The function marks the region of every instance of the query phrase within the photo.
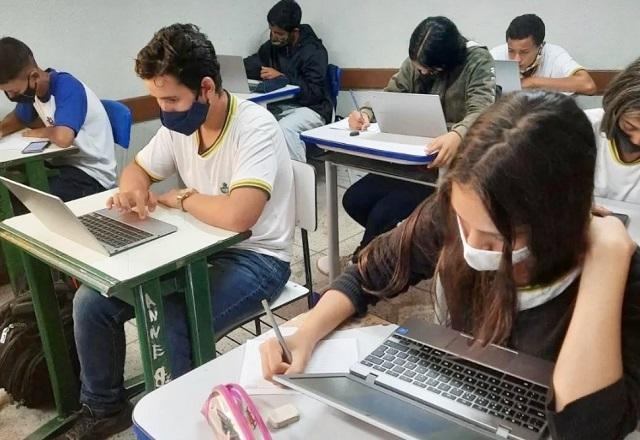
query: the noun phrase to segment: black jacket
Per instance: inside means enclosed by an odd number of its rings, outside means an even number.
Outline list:
[[[257,53],[248,57],[244,61],[247,74],[250,79],[260,79],[260,70],[262,66],[274,68],[285,75],[289,84],[300,86],[300,92],[295,99],[300,106],[308,107],[322,116],[327,124],[331,121],[332,107],[327,77],[328,54],[321,41],[309,25],[303,23],[300,27],[300,35],[297,43],[293,46],[276,47],[272,45],[270,40],[264,43],[259,49]]]

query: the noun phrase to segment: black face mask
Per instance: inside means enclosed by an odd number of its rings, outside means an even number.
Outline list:
[[[27,79],[28,82],[27,87],[24,92],[15,94],[13,97],[10,97],[6,91],[4,92],[8,100],[17,103],[32,103],[35,101],[36,93],[36,87],[30,88],[29,79]]]

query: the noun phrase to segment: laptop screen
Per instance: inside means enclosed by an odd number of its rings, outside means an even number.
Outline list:
[[[397,398],[380,390],[365,385],[347,376],[336,375],[321,377],[286,377],[286,380],[308,392],[311,397],[317,396],[345,407],[361,415],[362,419],[370,423],[374,421],[404,433],[410,437],[433,440],[453,440],[484,439],[491,438],[466,428],[434,413],[429,412],[418,406]]]

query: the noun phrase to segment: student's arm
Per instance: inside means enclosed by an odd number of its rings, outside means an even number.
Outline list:
[[[249,187],[240,187],[231,191],[229,195],[218,195],[214,196],[201,194],[194,194],[184,200],[182,205],[186,211],[199,220],[210,225],[236,232],[244,232],[252,228],[257,222],[268,200],[268,194],[260,189]],[[177,199],[177,190],[173,190],[158,197],[160,203],[176,209],[180,209],[180,205]]]
[[[263,373],[266,378],[271,378],[274,374],[297,373],[303,371],[317,342],[338,326],[343,321],[354,314],[364,315],[369,304],[377,302],[380,297],[390,298],[406,291],[409,286],[415,284],[422,279],[429,279],[433,274],[441,246],[440,217],[428,200],[415,210],[411,216],[394,229],[378,237],[366,248],[364,258],[362,253],[358,264],[351,266],[331,285],[329,290],[323,294],[321,300],[308,314],[296,334],[285,339],[292,352],[293,362],[289,365],[282,361],[282,350],[273,338],[261,345]],[[407,247],[401,246],[402,238],[409,233],[413,233],[413,239]]]
[[[13,111],[8,114],[5,117],[0,123],[0,137],[5,136],[20,130],[25,127],[20,119],[16,115],[14,111]]]
[[[265,64],[261,58],[260,53],[263,49],[264,45],[259,48],[259,52],[258,52],[243,59],[247,77],[250,79],[257,80],[261,80],[260,73],[261,69]]]
[[[522,78],[522,88],[538,88],[548,90],[564,92],[570,92],[587,95],[593,95],[596,91],[596,86],[592,78],[586,70],[579,70],[570,76],[559,78],[533,77]]]
[[[57,145],[63,148],[69,147],[84,124],[87,113],[87,98],[86,91],[81,82],[71,75],[66,73],[58,73],[56,80],[57,82],[56,86],[54,124],[53,126],[34,129],[26,131],[24,136],[33,137],[40,137],[47,138]]]
[[[554,398],[549,414],[550,427],[554,438],[573,439],[621,439],[634,428],[638,420],[638,402],[640,398],[640,341],[638,337],[640,322],[640,283],[638,279],[638,254],[634,257],[637,247],[631,240],[622,224],[612,217],[593,217],[589,233],[589,249],[585,257],[578,293],[570,323],[556,363],[552,381]],[[632,257],[636,264],[630,269]]]
[[[300,91],[296,98],[298,103],[303,106],[310,106],[318,103],[325,99],[326,89],[326,80],[328,61],[327,51],[320,45],[313,50],[310,48],[305,49],[302,62],[302,69],[296,79],[289,78],[289,82],[300,87]]]

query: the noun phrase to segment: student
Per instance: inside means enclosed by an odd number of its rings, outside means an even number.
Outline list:
[[[263,372],[266,378],[282,373],[290,374],[303,371],[316,343],[349,316],[365,314],[368,304],[400,294],[419,281],[435,276],[435,295],[438,322],[474,336],[477,344],[495,343],[555,362],[550,400],[546,411],[553,439],[620,439],[636,428],[640,407],[640,254],[621,222],[612,217],[591,217],[591,208],[596,149],[590,123],[572,99],[561,94],[538,91],[517,93],[499,101],[480,116],[465,138],[463,153],[445,178],[436,195],[423,203],[403,224],[373,241],[361,254],[358,264],[350,267],[321,298],[294,335],[285,338],[294,359],[290,365],[283,362],[280,347],[273,337],[261,346]]]
[[[326,79],[328,62],[327,51],[309,24],[301,24],[301,7],[294,0],[281,0],[272,7],[267,16],[270,32],[270,39],[259,48],[257,53],[245,59],[245,67],[249,78],[263,80],[264,87],[271,89],[282,87],[288,84],[300,86],[300,93],[293,99],[269,105],[269,109],[277,118],[284,133],[291,159],[306,163],[306,147],[299,135],[304,131],[330,123],[333,109],[328,84]]]
[[[209,258],[213,317],[216,333],[223,334],[235,324],[259,310],[261,299],[273,300],[278,296],[290,275],[289,265],[294,222],[293,176],[284,138],[275,118],[261,106],[235,97],[222,88],[218,62],[213,45],[194,24],[174,24],[158,31],[136,58],[135,69],[162,110],[161,119],[163,126],[123,172],[118,192],[106,202],[110,208],[127,211],[136,210],[142,218],[159,203],[182,211],[207,224],[238,232],[251,229],[253,235],[243,242]],[[131,425],[131,407],[125,398],[123,387],[125,352],[124,322],[134,317],[133,307],[114,297],[107,298],[87,286],[81,286],[74,299],[74,330],[81,368],[81,401],[83,408],[66,438],[105,438]],[[176,377],[191,369],[191,354],[183,292],[166,297],[165,308],[172,376]],[[157,197],[149,191],[150,183],[167,178],[176,173],[186,185],[186,189],[174,189]]]
[[[535,88],[588,95],[593,95],[596,90],[596,86],[588,72],[569,55],[566,50],[557,45],[545,43],[545,24],[536,14],[524,14],[513,19],[506,31],[506,43],[493,48],[491,54],[495,60],[513,60],[519,63],[521,75],[521,84],[523,88]]]
[[[0,88],[10,101],[17,103],[15,109],[0,122],[0,137],[13,133],[26,127],[31,127],[23,133],[25,137],[46,138],[63,149],[74,145],[80,150],[76,153],[51,160],[51,167],[60,172],[49,180],[50,192],[67,201],[103,191],[114,187],[116,167],[112,129],[104,107],[93,91],[69,73],[56,71],[50,68],[43,70],[38,66],[29,47],[15,38],[5,37],[0,40]]]
[[[495,78],[493,74],[493,61],[487,49],[475,42],[469,41],[460,34],[455,24],[445,17],[429,17],[421,22],[413,32],[409,45],[409,56],[402,64],[398,73],[393,76],[384,90],[390,92],[439,94],[447,123],[452,124],[450,132],[435,139],[427,148],[429,153],[439,152],[431,167],[446,167],[451,164],[468,129],[479,114],[495,100]],[[343,205],[347,213],[366,229],[362,240],[353,257],[376,236],[391,229],[410,214],[418,204],[431,194],[434,189],[423,185],[372,174],[368,174],[349,188],[343,198]],[[349,116],[349,124],[352,130],[364,130],[374,118],[372,110],[366,107],[360,112],[354,111]],[[318,260],[318,267],[321,272],[328,273],[328,259],[324,257]]]
[[[606,198],[640,204],[640,57],[622,71],[609,85],[603,97],[603,108],[584,110],[592,123],[598,148],[595,182],[595,195]]]

